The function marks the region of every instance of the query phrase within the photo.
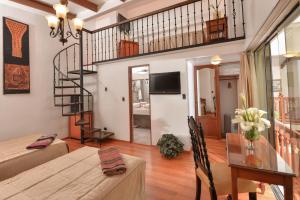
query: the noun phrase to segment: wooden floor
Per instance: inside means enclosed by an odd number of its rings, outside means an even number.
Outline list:
[[[112,140],[108,140],[102,143],[101,147],[111,146],[115,146],[119,148],[121,153],[127,154],[140,157],[146,160],[147,165],[146,170],[146,192],[147,200],[193,200],[195,195],[195,186],[194,165],[192,156],[192,152],[184,152],[177,158],[173,160],[169,160],[162,158],[157,147],[136,144],[132,144],[127,142]],[[207,139],[207,142],[209,154],[209,159],[213,162],[225,162],[226,158],[225,141]],[[269,186],[267,186],[265,194],[263,195],[258,194],[258,199],[269,200],[274,200],[275,198]],[[79,140],[67,139],[65,140],[69,145],[71,152],[83,146],[77,141]],[[202,193],[201,200],[210,200],[209,194],[206,188],[202,188]],[[240,199],[248,199],[248,194],[239,194]],[[90,142],[85,144],[89,146],[100,147],[95,143]],[[300,200],[299,196],[295,196],[294,200]],[[223,196],[218,199],[227,199]]]

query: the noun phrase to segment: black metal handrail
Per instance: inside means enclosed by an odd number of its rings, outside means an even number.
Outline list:
[[[59,91],[61,102],[62,105],[64,102],[64,87],[67,85],[64,85],[64,81],[61,79],[65,79],[69,82],[74,86],[74,90],[71,95],[74,94],[74,95],[78,94],[76,90],[76,87],[80,89],[81,85],[68,76],[70,75],[69,74],[70,70],[80,70],[79,57],[78,58],[79,52],[79,43],[75,43],[63,49],[56,54],[53,60],[54,72],[54,79],[53,83],[54,88],[53,92],[54,98],[54,102],[56,105],[56,94],[58,94],[57,91],[56,93],[58,85],[60,87]],[[93,110],[93,96],[91,92],[84,88],[83,87],[83,92],[84,90],[85,94],[79,94],[81,95],[87,96],[88,100],[87,109],[88,111]],[[73,49],[73,57],[70,57],[68,53],[70,49]],[[61,106],[63,115],[65,114],[64,110],[64,106]],[[78,56],[77,54],[76,56],[76,49],[78,49]],[[63,60],[62,59],[63,55],[65,55],[65,59]],[[65,62],[63,66],[61,66],[63,61],[66,61]],[[78,65],[76,65],[76,60],[78,60]],[[72,68],[69,66],[73,64]],[[85,103],[83,102],[79,102],[83,104]]]
[[[121,59],[183,49],[224,42],[237,40],[245,38],[244,0],[193,0],[184,2],[165,8],[148,13],[144,15],[120,22],[101,28],[91,31],[83,28],[83,37],[84,55],[83,59],[85,66],[89,66],[93,67],[93,64]]]

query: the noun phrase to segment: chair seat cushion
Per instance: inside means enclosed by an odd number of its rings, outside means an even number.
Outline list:
[[[213,180],[215,187],[217,195],[225,195],[230,194],[232,193],[231,182],[231,170],[229,166],[225,163],[212,163],[211,165],[211,169],[213,177]],[[258,184],[256,182],[239,178],[238,181],[238,192],[241,193],[256,192],[256,189]],[[210,186],[208,177],[207,176],[203,171],[203,170],[199,168],[195,170],[198,177],[199,177],[203,184],[204,184],[208,187]]]

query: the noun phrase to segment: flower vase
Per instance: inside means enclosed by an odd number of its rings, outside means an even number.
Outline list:
[[[254,141],[259,140],[260,136],[260,133],[257,128],[252,127],[249,131],[247,131],[244,133],[245,137],[246,138],[248,142],[247,147],[248,150],[253,151],[254,149]]]
[[[248,139],[247,150],[252,151],[254,151],[255,147],[254,149],[254,141],[249,140]]]

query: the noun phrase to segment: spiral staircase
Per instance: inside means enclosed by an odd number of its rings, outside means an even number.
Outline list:
[[[78,43],[75,43],[59,51],[55,56],[53,60],[54,72],[54,91],[54,105],[61,108],[62,116],[70,117],[71,116],[75,116],[75,126],[80,126],[80,139],[82,144],[88,139],[103,139],[112,135],[105,135],[105,132],[101,131],[101,129],[94,127],[93,113],[94,101],[93,94],[89,91],[83,87],[84,81],[83,83],[84,76],[89,75],[97,74],[97,72],[94,68],[93,64],[81,64],[82,57],[82,49]],[[96,133],[99,137],[95,138]]]

